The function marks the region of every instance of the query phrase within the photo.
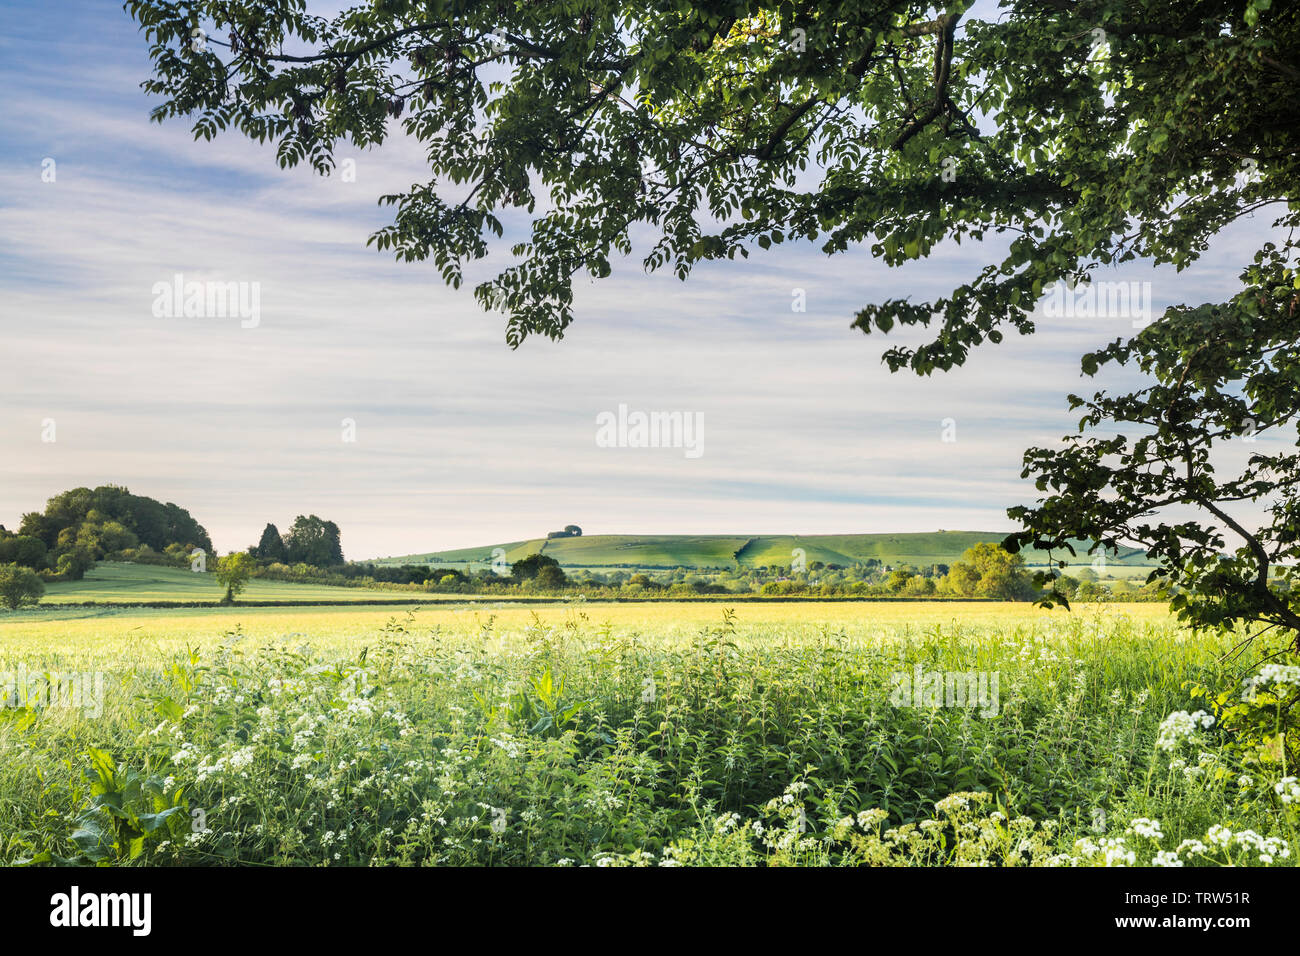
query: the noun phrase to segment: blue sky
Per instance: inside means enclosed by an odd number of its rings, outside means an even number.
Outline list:
[[[887,270],[861,248],[830,259],[809,245],[786,245],[736,263],[703,265],[685,285],[667,274],[646,276],[636,260],[616,264],[613,277],[578,289],[575,325],[561,343],[530,339],[516,352],[505,346],[503,317],[481,311],[468,289],[446,289],[432,266],[399,264],[364,245],[369,234],[389,220],[375,198],[427,178],[416,147],[397,136],[379,151],[338,153],[356,160],[356,182],[279,169],[271,149],[231,136],[195,143],[185,122],[149,123],[150,100],[137,88],[148,72],[145,41],[117,3],[0,3],[0,73],[8,94],[0,103],[0,342],[0,524],[9,525],[66,487],[112,483],[188,507],[223,551],[253,544],[265,523],[312,512],[338,522],[351,559],[530,538],[575,522],[589,533],[810,533],[1008,528],[1005,508],[1033,497],[1018,475],[1023,448],[1052,441],[1073,427],[1063,396],[1093,386],[1078,375],[1081,352],[1131,332],[1127,320],[1043,320],[1037,335],[982,349],[962,370],[926,379],[886,371],[879,356],[891,341],[848,328],[856,309],[889,296],[930,298],[972,274],[1001,247],[949,246],[902,270]],[[1264,221],[1245,221],[1224,234],[1198,266],[1180,275],[1136,262],[1102,278],[1151,281],[1155,307],[1223,299],[1264,233]],[[675,449],[598,448],[595,417],[622,404],[635,409],[688,411],[704,416],[703,455],[691,460]],[[262,310],[257,328],[242,328],[239,319],[155,317],[153,285],[180,273],[193,280],[258,283]],[[807,313],[790,312],[795,288],[806,291]],[[356,422],[356,442],[341,440],[343,419]],[[956,420],[956,442],[942,441],[944,419]],[[55,160],[56,180],[41,182],[44,160]]]

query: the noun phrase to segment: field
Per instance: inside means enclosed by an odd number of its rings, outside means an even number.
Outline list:
[[[200,574],[184,569],[119,562],[101,562],[85,573],[83,580],[49,585],[42,602],[46,604],[181,602],[219,602],[225,593],[213,574]],[[241,600],[252,602],[362,601],[411,599],[409,595],[364,589],[252,579],[240,595]]]
[[[1205,706],[1192,687],[1235,688],[1255,660],[1222,661],[1230,636],[1192,636],[1157,605],[1109,605],[1045,612],[1018,605],[869,604],[607,605],[574,602],[549,605],[178,609],[44,608],[0,617],[0,672],[21,676],[28,695],[0,712],[0,863],[77,861],[121,864],[927,865],[1292,864],[1300,790],[1281,764],[1244,762],[1217,727],[1185,716]]]
[[[955,563],[969,547],[980,542],[1001,541],[1005,533],[973,531],[943,531],[926,533],[834,535],[715,535],[695,536],[673,535],[584,535],[580,537],[518,541],[471,548],[379,559],[382,564],[488,565],[496,548],[503,550],[509,563],[541,551],[565,567],[594,569],[616,567],[670,568],[680,567],[697,568],[789,566],[795,549],[803,549],[806,561],[846,566],[873,559],[892,565],[924,566]],[[1143,553],[1128,549],[1107,562],[1116,565],[1145,565],[1148,561]]]

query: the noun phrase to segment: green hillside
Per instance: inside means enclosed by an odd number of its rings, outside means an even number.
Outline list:
[[[847,566],[873,559],[892,565],[952,564],[971,546],[980,542],[999,542],[1006,532],[982,531],[941,531],[912,533],[828,535],[764,535],[747,537],[738,535],[586,535],[574,538],[538,539],[380,559],[375,563],[445,565],[491,563],[494,549],[501,548],[508,563],[541,551],[567,567],[709,568],[743,566],[790,566],[795,549],[803,549],[805,561]],[[1107,557],[1108,564],[1141,565],[1148,563],[1143,552],[1130,548],[1115,558]]]

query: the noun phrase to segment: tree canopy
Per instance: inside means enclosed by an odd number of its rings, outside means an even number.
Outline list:
[[[968,597],[978,596],[999,600],[1029,600],[1037,595],[1030,578],[1024,569],[1022,556],[1012,554],[992,543],[980,543],[969,548],[947,573],[945,579],[948,589],[955,594]]]
[[[108,555],[145,546],[157,552],[187,552],[197,547],[211,553],[212,545],[207,532],[183,507],[132,494],[127,488],[109,485],[100,487],[71,489],[49,499],[43,512],[33,512],[23,515],[17,536],[0,530],[0,560],[10,560],[39,571],[51,565],[61,573],[77,578],[96,561]]]
[[[222,603],[231,604],[242,591],[256,568],[256,560],[246,552],[233,552],[219,559],[216,574],[219,583],[226,588]]]
[[[582,272],[601,278],[645,236],[642,264],[686,278],[702,260],[732,258],[789,241],[813,242],[827,254],[867,252],[894,267],[927,256],[944,240],[986,242],[990,262],[933,302],[896,298],[864,304],[851,321],[866,334],[919,326],[929,340],[887,348],[887,366],[926,374],[963,364],[976,346],[1035,331],[1033,307],[1057,282],[1086,282],[1108,267],[1137,259],[1186,268],[1236,219],[1266,210],[1280,229],[1296,226],[1300,9],[1266,0],[1007,0],[987,20],[970,15],[970,3],[834,2],[538,2],[525,5],[381,0],[328,17],[308,15],[301,0],[266,2],[131,0],[124,5],[149,38],[156,120],[186,116],[205,140],[228,128],[276,147],[278,162],[330,172],[340,147],[373,147],[398,131],[421,142],[431,167],[428,180],[382,199],[395,216],[370,242],[406,261],[430,260],[453,286],[511,230],[524,229],[505,270],[475,286],[479,302],[507,313],[507,341],[514,347],[534,333],[559,338],[573,319],[573,282]],[[1084,400],[1095,435],[1027,454],[1026,470],[1050,496],[1014,513],[1027,527],[1009,546],[1056,546],[1084,532],[1105,543],[1132,538],[1172,563],[1172,578],[1205,596],[1179,605],[1194,625],[1264,620],[1299,634],[1287,569],[1297,557],[1293,456],[1261,450],[1238,478],[1218,479],[1209,450],[1250,422],[1251,435],[1295,428],[1295,248],[1289,234],[1244,266],[1242,292],[1226,302],[1171,308],[1140,335],[1083,358],[1084,373],[1129,361],[1156,379],[1144,391]],[[1250,528],[1228,512],[1245,501],[1271,508],[1272,529]],[[1201,519],[1162,519],[1165,504],[1191,507]]]
[[[12,563],[6,564],[0,563],[0,606],[14,611],[26,604],[37,605],[45,592],[45,585],[39,576],[29,568]]]
[[[298,515],[283,539],[285,560],[295,563],[302,563],[321,568],[338,566],[344,563],[339,526],[333,522],[325,520],[313,515]]]
[[[1035,477],[1038,489],[1052,493],[1037,506],[1011,509],[1027,528],[1008,541],[1013,550],[1028,544],[1075,554],[1067,539],[1080,538],[1113,547],[1137,541],[1163,563],[1153,576],[1179,588],[1172,605],[1190,623],[1213,625],[1258,622],[1300,633],[1295,594],[1300,553],[1300,459],[1293,444],[1261,445],[1258,436],[1300,422],[1300,278],[1274,247],[1267,247],[1242,277],[1245,289],[1226,304],[1177,309],[1129,342],[1117,342],[1084,361],[1137,364],[1155,383],[1134,393],[1069,397],[1071,407],[1084,409],[1077,435],[1068,437],[1063,447],[1030,449],[1025,458],[1024,477]],[[1244,502],[1263,503],[1272,520],[1260,529],[1234,518],[1233,507]],[[1234,442],[1248,450],[1241,466],[1224,468],[1222,445]],[[1138,430],[1127,435],[1114,430],[1121,422]],[[1210,524],[1194,516],[1198,510],[1214,520]]]
[[[526,581],[536,581],[541,585],[550,587],[561,586],[565,583],[566,578],[560,565],[555,559],[540,553],[534,553],[513,563],[511,567],[511,576],[516,583],[522,583]]]
[[[274,523],[267,523],[257,545],[249,549],[250,553],[259,560],[271,562],[285,562],[287,558],[287,552],[283,538]]]

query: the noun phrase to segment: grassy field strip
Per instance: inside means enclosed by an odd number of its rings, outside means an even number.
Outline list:
[[[165,601],[220,601],[224,592],[213,573],[201,574],[182,569],[117,562],[101,562],[87,572],[82,580],[49,585],[42,602],[46,604],[125,601],[132,602]],[[404,594],[361,588],[348,588],[253,579],[240,597],[255,601],[284,600],[374,600],[378,598],[402,599]]]
[[[148,641],[159,647],[182,648],[188,644],[212,642],[236,627],[251,638],[280,638],[293,633],[310,634],[313,642],[337,646],[361,642],[380,633],[386,624],[395,620],[416,635],[438,628],[478,627],[492,618],[497,629],[523,629],[537,621],[556,628],[572,621],[591,628],[607,624],[620,631],[663,634],[690,633],[719,621],[724,606],[733,608],[738,625],[744,629],[801,627],[811,631],[829,628],[865,633],[918,633],[937,626],[972,627],[1003,624],[1011,620],[1026,624],[1063,622],[1071,616],[1083,620],[1126,620],[1145,625],[1164,625],[1171,620],[1166,606],[1157,604],[1079,605],[1072,611],[1040,611],[1019,603],[994,602],[953,605],[941,602],[873,603],[821,602],[715,605],[666,602],[651,604],[587,604],[558,602],[543,606],[483,605],[435,606],[412,604],[405,607],[363,608],[333,607],[246,607],[180,609],[44,608],[0,616],[0,660],[40,648],[49,651],[53,631],[59,652],[97,645],[115,648],[120,640]]]

